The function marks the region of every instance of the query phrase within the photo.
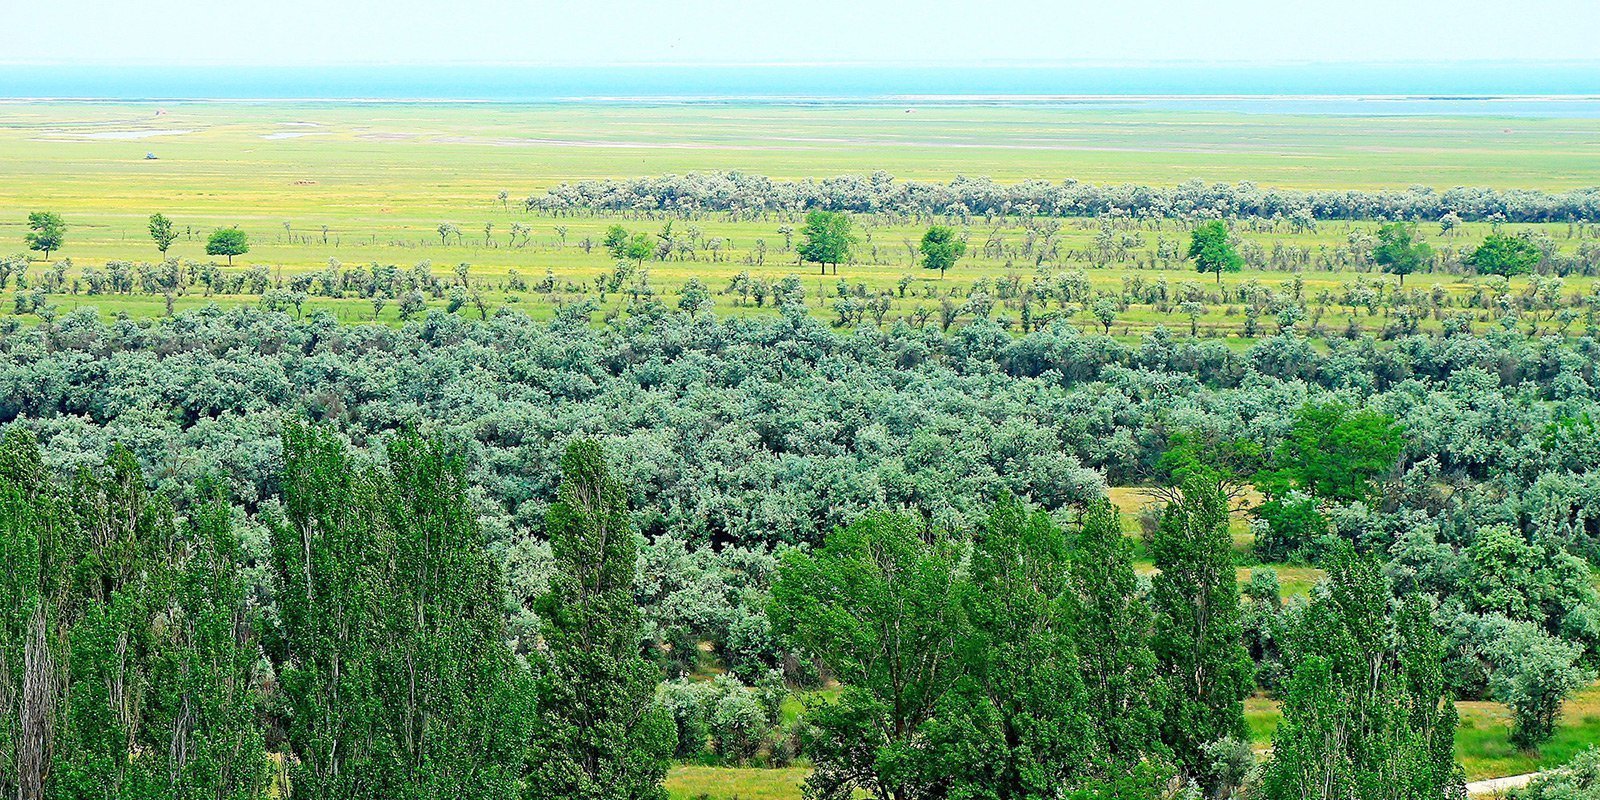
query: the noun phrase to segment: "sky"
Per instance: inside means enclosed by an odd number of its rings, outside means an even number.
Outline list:
[[[275,65],[380,64],[877,64],[930,65],[1201,62],[1212,63],[1518,61],[1600,60],[1600,0],[969,0],[790,0],[270,0],[0,0],[7,36],[0,62],[15,64]]]

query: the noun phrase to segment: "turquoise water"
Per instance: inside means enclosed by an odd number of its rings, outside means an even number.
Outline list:
[[[933,68],[899,67],[399,67],[267,68],[219,67],[0,66],[0,98],[435,100],[525,102],[596,101],[630,102],[813,101],[898,102],[909,96],[935,96],[949,102],[1065,102],[1118,105],[1131,102],[1250,111],[1300,110],[1309,113],[1411,113],[1419,102],[1442,113],[1542,113],[1591,115],[1595,102],[1570,98],[1575,95],[1600,96],[1600,64],[1496,64],[1446,64],[1227,66],[1186,65]],[[1568,95],[1559,100],[1525,98]]]

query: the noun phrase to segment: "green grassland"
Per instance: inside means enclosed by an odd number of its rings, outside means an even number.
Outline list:
[[[614,261],[593,243],[611,223],[654,234],[661,220],[527,214],[519,200],[563,181],[731,168],[786,178],[888,170],[900,177],[947,180],[959,174],[1172,185],[1193,177],[1297,188],[1489,185],[1557,189],[1600,184],[1600,122],[1578,119],[1311,116],[1078,109],[1068,106],[859,105],[851,106],[566,104],[226,103],[119,104],[38,102],[0,105],[0,252],[21,252],[26,213],[49,209],[65,216],[73,270],[114,260],[157,261],[144,226],[150,213],[165,212],[183,233],[169,255],[205,263],[204,237],[217,226],[239,226],[251,236],[252,248],[232,269],[264,263],[279,277],[326,266],[331,258],[345,265],[432,263],[436,275],[468,262],[491,307],[516,306],[538,317],[593,290]],[[646,261],[651,286],[669,299],[692,276],[719,292],[740,270],[771,278],[800,274],[818,317],[829,318],[838,280],[884,292],[911,275],[907,298],[896,298],[887,320],[936,306],[952,289],[962,296],[977,280],[1033,276],[1032,260],[978,251],[990,235],[1014,246],[1025,236],[1016,221],[971,224],[972,253],[944,280],[917,267],[912,252],[923,226],[865,218],[856,262],[825,278],[798,264],[776,228],[786,220],[734,221],[718,214],[686,222],[722,244],[719,253],[702,248],[691,260]],[[1177,264],[1155,271],[1147,259],[1160,239],[1181,240],[1186,230],[1173,220],[1143,231],[1128,259],[1094,267],[1068,260],[1058,268],[1086,268],[1095,291],[1122,291],[1128,279],[1210,282]],[[1375,224],[1339,222],[1300,234],[1279,230],[1241,234],[1269,250],[1276,245],[1332,250]],[[162,297],[60,295],[51,299],[63,312],[84,305],[140,317],[166,313]],[[1136,336],[1160,323],[1187,328],[1176,314],[1136,305],[1120,313],[1111,333]],[[373,318],[367,300],[313,297],[304,310],[330,310],[349,322]],[[1301,274],[1307,298],[1347,286],[1357,272],[1343,268]],[[1219,303],[1199,321],[1207,335],[1238,337],[1243,315]],[[1066,220],[1059,234],[1061,251],[1087,251],[1099,227],[1093,220]],[[1471,225],[1447,238],[1425,225],[1435,247],[1462,250],[1483,237],[1489,226]],[[1408,285],[1460,294],[1471,291],[1473,278],[1419,274]],[[554,274],[558,290],[542,296],[504,290],[512,269],[531,282]],[[173,307],[256,302],[254,296],[206,297],[196,288],[174,298]],[[1246,272],[1224,280],[1279,286],[1295,276],[1285,271]],[[1570,253],[1581,241],[1567,225],[1536,226]],[[718,294],[718,313],[768,313]],[[1348,324],[1348,313],[1330,307],[1320,324],[1333,331]],[[1567,292],[1588,292],[1593,278],[1568,278]],[[1075,324],[1096,327],[1088,310],[1068,309]],[[439,224],[456,224],[463,234],[441,243]],[[511,224],[529,225],[531,235],[510,243]],[[399,313],[392,302],[380,318],[393,322]],[[1358,327],[1383,326],[1360,312]],[[617,308],[625,301],[614,292],[604,305]]]

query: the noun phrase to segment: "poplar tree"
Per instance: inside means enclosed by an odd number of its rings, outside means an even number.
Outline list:
[[[1067,535],[1044,513],[1008,494],[997,501],[975,537],[968,576],[959,583],[966,624],[960,650],[966,674],[953,697],[957,712],[937,719],[930,725],[934,749],[947,749],[927,761],[931,773],[922,783],[937,786],[936,777],[948,776],[951,796],[1019,799],[1052,797],[1064,786],[1080,785],[1089,775],[1091,760],[1103,745],[1096,734],[1074,640],[1079,611],[1069,583]]]
[[[1327,592],[1319,592],[1299,616],[1286,639],[1286,663],[1290,671],[1281,721],[1259,789],[1267,800],[1358,797],[1376,800],[1434,800],[1465,797],[1463,772],[1454,759],[1456,712],[1444,690],[1441,665],[1445,647],[1431,621],[1428,601],[1414,597],[1390,612],[1391,589],[1377,560],[1358,557],[1346,546],[1330,560]]]
[[[1109,501],[1102,498],[1091,503],[1085,514],[1071,563],[1072,584],[1078,598],[1080,617],[1076,637],[1080,669],[1089,699],[1087,706],[1101,748],[1097,756],[1104,770],[1112,772],[1164,751],[1159,728],[1164,686],[1156,677],[1156,656],[1151,647],[1152,613],[1133,568],[1131,544],[1122,531],[1118,514]]]
[[[359,464],[335,434],[327,429],[291,424],[285,430],[284,516],[272,528],[274,570],[278,580],[282,648],[277,654],[289,716],[289,746],[295,765],[291,788],[295,798],[512,797],[517,794],[525,736],[523,679],[506,642],[500,574],[471,510],[462,459],[445,445],[406,433],[388,447],[388,467]]]
[[[1153,646],[1168,691],[1162,717],[1163,739],[1186,774],[1197,779],[1206,773],[1208,761],[1203,746],[1226,737],[1247,740],[1242,701],[1252,689],[1252,665],[1243,641],[1242,612],[1232,555],[1226,499],[1214,478],[1191,473],[1164,509],[1151,546],[1157,571],[1151,585],[1156,618]]]
[[[536,600],[542,642],[532,657],[536,722],[530,740],[525,796],[532,800],[559,797],[568,800],[657,800],[666,796],[662,784],[675,737],[672,720],[654,697],[659,673],[640,652],[642,634],[639,607],[635,599],[637,542],[628,517],[623,486],[609,471],[599,444],[591,440],[572,441],[561,461],[562,483],[546,520],[554,564],[548,591]]]

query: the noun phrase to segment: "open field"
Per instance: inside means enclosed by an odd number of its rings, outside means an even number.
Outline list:
[[[280,280],[337,262],[348,268],[430,262],[436,276],[466,262],[490,309],[513,305],[539,317],[581,296],[600,300],[595,285],[615,264],[596,243],[611,223],[654,235],[662,220],[526,214],[519,200],[562,181],[730,168],[785,178],[886,170],[900,177],[947,180],[959,174],[1172,185],[1193,177],[1297,188],[1486,185],[1560,189],[1600,183],[1600,124],[1591,119],[1362,117],[1113,111],[1054,106],[551,105],[304,103],[11,103],[0,110],[0,244],[0,252],[21,251],[26,213],[51,209],[67,220],[67,283],[50,300],[62,313],[83,305],[139,317],[166,313],[166,301],[154,295],[90,296],[69,287],[85,266],[160,260],[144,226],[157,210],[173,219],[181,236],[168,254],[182,262],[205,263],[204,237],[217,226],[238,226],[251,236],[252,249],[224,273],[264,264]],[[1070,219],[1048,235],[1053,255],[1041,258],[1018,220],[974,221],[965,228],[970,253],[945,280],[917,267],[912,250],[926,223],[863,218],[857,262],[826,278],[801,265],[779,228],[795,219],[734,220],[710,213],[678,225],[698,246],[669,260],[643,262],[650,288],[673,305],[678,289],[693,276],[722,293],[740,271],[771,280],[798,274],[817,316],[833,319],[840,281],[862,296],[892,295],[884,317],[937,320],[942,301],[985,292],[1004,300],[1003,280],[1032,280],[1038,271],[1084,270],[1091,292],[1121,293],[1158,283],[1209,291],[1215,285],[1178,259],[1155,257],[1163,242],[1180,245],[1188,230],[1176,220],[1125,226],[1114,254],[1097,250],[1098,221]],[[1230,288],[1252,283],[1325,306],[1307,322],[1331,331],[1383,328],[1388,314],[1340,305],[1356,277],[1394,284],[1343,252],[1376,228],[1374,223],[1330,222],[1296,233],[1281,225],[1237,233],[1260,252],[1263,265],[1223,279]],[[1109,332],[1134,337],[1160,324],[1187,329],[1191,321],[1173,310],[1134,303],[1121,310]],[[1218,296],[1193,323],[1205,335],[1249,338],[1242,305]],[[329,310],[348,322],[374,318],[369,300],[323,297],[313,290],[302,311]],[[1457,274],[1417,274],[1408,286],[1464,298],[1480,282]],[[1472,223],[1446,237],[1430,224],[1423,231],[1439,251],[1461,252],[1482,239],[1490,226]],[[1547,224],[1507,228],[1538,230],[1569,256],[1600,231]],[[216,296],[190,285],[173,297],[173,309],[257,301],[253,295]],[[720,313],[768,313],[728,291],[713,298]],[[1085,302],[1058,310],[1086,329],[1099,326]],[[1593,277],[1571,276],[1562,290],[1577,297],[1591,290]],[[518,290],[512,272],[530,284],[553,276],[548,292]],[[1299,254],[1264,268],[1268,255],[1282,248]],[[621,308],[624,293],[612,292],[600,307]],[[392,302],[376,318],[397,321]],[[1268,316],[1255,336],[1275,330]],[[440,237],[443,222],[461,232]]]

